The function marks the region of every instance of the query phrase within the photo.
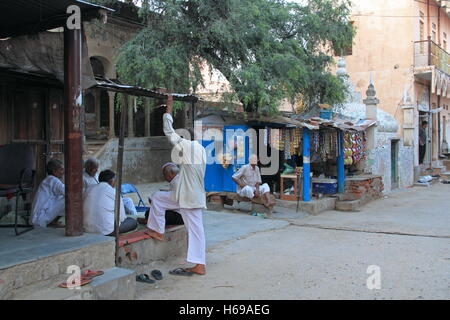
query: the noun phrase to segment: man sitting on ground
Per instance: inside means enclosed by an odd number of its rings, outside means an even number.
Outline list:
[[[86,192],[87,188],[92,185],[96,185],[99,183],[96,177],[97,172],[99,167],[99,161],[93,158],[90,158],[85,161],[84,168],[85,166],[85,170],[83,173],[83,192]]]
[[[31,223],[38,226],[45,227],[54,227],[59,228],[65,226],[58,222],[59,218],[65,215],[65,187],[62,181],[64,174],[64,167],[62,162],[56,159],[51,159],[47,164],[47,172],[48,176],[42,181],[33,200],[32,207]]]
[[[90,187],[89,191],[86,195],[83,205],[84,217],[83,221],[85,232],[98,233],[105,235],[114,235],[115,207],[115,199],[116,195],[115,184],[115,173],[110,170],[103,170],[99,176],[99,184]],[[135,230],[137,226],[136,220],[132,218],[126,217],[122,198],[120,198],[120,204],[119,233],[125,233]]]
[[[262,185],[262,181],[259,167],[257,165],[258,159],[256,155],[251,155],[249,161],[250,163],[241,167],[232,177],[233,181],[238,185],[238,192],[239,196],[244,197],[249,199],[258,198],[262,195],[263,200],[266,207],[272,207],[275,203],[274,199],[270,194],[270,188],[266,183]]]

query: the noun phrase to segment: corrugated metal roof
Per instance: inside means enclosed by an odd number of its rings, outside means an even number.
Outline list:
[[[0,0],[0,39],[39,32],[64,26],[70,14],[67,13],[67,8],[72,5],[78,6],[81,11],[83,20],[88,20],[98,16],[101,11],[115,11],[111,9],[81,0]]]
[[[134,96],[147,97],[158,99],[167,99],[167,94],[165,93],[140,87],[137,86],[125,85],[117,81],[107,80],[108,79],[99,80],[97,77],[97,87],[116,92],[129,94]],[[174,101],[191,102],[197,102],[199,99],[195,95],[185,94],[172,93]]]

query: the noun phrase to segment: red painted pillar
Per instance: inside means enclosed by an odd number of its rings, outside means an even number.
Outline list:
[[[76,29],[70,30],[65,27],[64,34],[64,134],[65,184],[66,236],[79,236],[83,234],[82,190],[83,185],[82,176],[82,99],[81,76],[81,46],[82,36],[81,29]]]

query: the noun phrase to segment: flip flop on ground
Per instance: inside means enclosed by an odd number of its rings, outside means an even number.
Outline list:
[[[153,270],[151,273],[152,276],[157,280],[161,280],[163,279],[163,275],[162,275],[161,271],[157,270]]]
[[[136,276],[136,280],[137,282],[141,282],[151,284],[155,283],[156,281],[152,279],[146,274],[141,274]]]
[[[194,273],[186,270],[187,269],[182,268],[179,268],[169,271],[169,274],[173,275],[182,276],[190,276],[194,275]]]

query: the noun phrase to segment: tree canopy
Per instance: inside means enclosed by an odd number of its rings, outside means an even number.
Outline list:
[[[285,98],[293,101],[300,96],[307,107],[320,103],[334,104],[342,102],[345,97],[345,87],[341,80],[330,72],[330,67],[333,62],[333,49],[339,51],[352,45],[354,30],[348,19],[350,12],[349,0],[307,0],[297,3],[280,0],[141,0],[140,16],[146,20],[146,27],[122,48],[117,60],[117,68],[120,78],[147,87],[165,87],[172,91],[188,91],[202,84],[201,69],[204,63],[221,72],[230,83],[233,93],[226,99],[239,99],[247,112],[270,113],[277,111],[280,101]],[[99,0],[105,2],[112,0]]]

